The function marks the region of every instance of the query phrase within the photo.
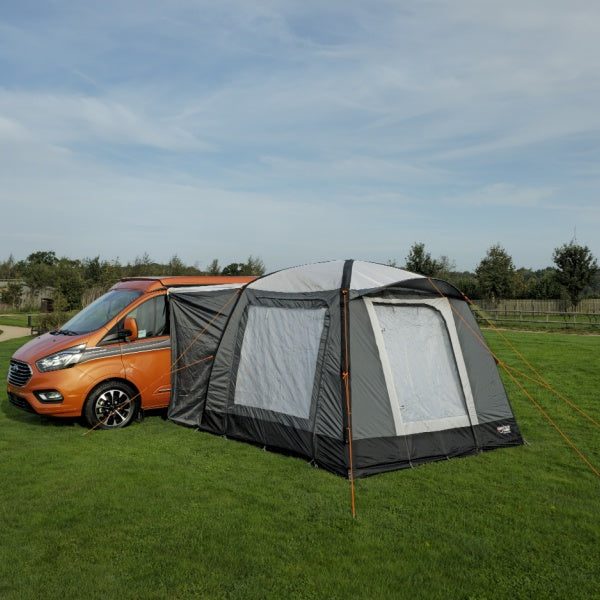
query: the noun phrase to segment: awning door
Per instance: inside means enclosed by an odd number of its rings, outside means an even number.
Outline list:
[[[450,307],[445,299],[409,300],[365,299],[381,358],[397,434],[406,435],[469,426],[478,423],[468,378]]]

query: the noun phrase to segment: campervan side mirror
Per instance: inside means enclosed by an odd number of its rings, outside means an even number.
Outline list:
[[[138,328],[136,319],[132,317],[127,317],[124,322],[124,332],[126,336],[127,341],[135,341],[138,337]]]

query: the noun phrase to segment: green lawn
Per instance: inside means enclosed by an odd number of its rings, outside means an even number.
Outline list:
[[[598,597],[600,554],[600,481],[524,395],[507,379],[507,388],[527,445],[366,478],[356,482],[357,518],[350,517],[350,482],[308,465],[304,460],[265,452],[259,448],[182,428],[155,414],[119,432],[88,431],[77,422],[45,419],[13,409],[3,393],[0,409],[0,593],[2,599],[65,598],[362,598],[518,599]],[[598,421],[599,416],[600,337],[505,332],[549,382]],[[599,428],[541,387],[533,395],[598,470],[600,463]],[[0,343],[0,373],[6,373],[9,357],[24,340]],[[486,333],[493,348],[505,362],[513,364],[503,342]]]
[[[25,327],[29,326],[28,321],[28,315],[20,313],[15,313],[13,314],[8,314],[0,315],[0,326],[5,325],[18,326]]]
[[[510,318],[506,319],[501,318],[484,320],[478,317],[478,323],[481,328],[490,328],[490,323],[496,328],[535,332],[575,333],[578,334],[600,334],[600,314],[593,319],[589,318],[575,321],[558,317],[554,318],[539,317],[519,320]]]

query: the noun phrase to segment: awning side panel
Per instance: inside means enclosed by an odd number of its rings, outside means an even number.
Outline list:
[[[212,291],[198,289],[194,291],[179,290],[169,294],[170,304],[172,378],[171,399],[168,410],[168,418],[185,426],[198,427],[201,421],[213,359],[222,337],[227,321],[239,294],[238,289],[223,289]]]

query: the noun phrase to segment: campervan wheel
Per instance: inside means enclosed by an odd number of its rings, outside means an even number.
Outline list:
[[[86,401],[84,409],[84,417],[90,426],[105,429],[116,429],[124,427],[129,424],[136,414],[139,406],[138,396],[131,386],[122,382],[110,381],[102,384],[93,390]]]

